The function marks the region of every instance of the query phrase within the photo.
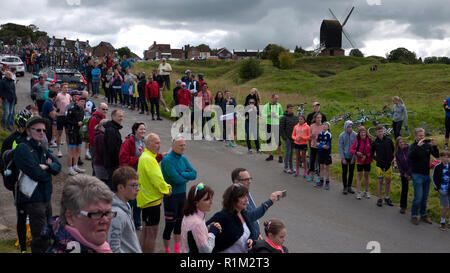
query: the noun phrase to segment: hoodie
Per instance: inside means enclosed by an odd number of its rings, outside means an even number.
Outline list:
[[[111,220],[111,223],[108,234],[107,241],[109,244],[113,253],[143,253],[137,236],[133,219],[133,214],[131,208],[129,204],[124,202],[114,195],[112,206],[112,211],[117,212],[117,216]]]
[[[123,128],[122,126],[113,120],[109,120],[104,126],[105,130],[104,137],[103,154],[104,152],[104,164],[105,168],[115,168],[119,167],[119,157],[120,149],[122,142],[121,134],[119,130]]]
[[[349,134],[347,131],[348,126],[353,123],[353,122],[349,120],[344,123],[344,131],[340,134],[339,139],[339,143],[338,148],[341,160],[354,158],[353,157],[355,155],[351,154],[350,149],[353,144],[356,140],[357,133],[353,131]]]
[[[288,111],[285,111],[284,116],[281,118],[280,123],[280,136],[281,136],[283,140],[292,140],[292,136],[293,130],[296,125],[298,122],[298,117],[293,113],[289,114]]]

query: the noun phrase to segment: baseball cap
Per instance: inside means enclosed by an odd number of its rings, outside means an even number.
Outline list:
[[[177,80],[176,83],[177,84],[179,84],[183,82],[181,80]]]
[[[29,119],[28,120],[26,124],[26,128],[28,129],[32,127],[30,126],[32,126],[39,123],[47,124],[47,121],[43,118],[42,118],[39,116],[33,116]]]
[[[190,70],[186,70],[185,73],[185,74],[190,73],[192,72]]]
[[[313,106],[320,105],[320,103],[319,102],[315,102],[314,101]]]

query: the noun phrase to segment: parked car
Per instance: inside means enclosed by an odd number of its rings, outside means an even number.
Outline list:
[[[64,83],[68,83],[69,93],[71,94],[75,92],[79,93],[87,90],[87,82],[83,76],[78,70],[74,69],[52,68],[45,68],[40,71],[40,75],[47,72],[48,76],[47,81],[52,84],[58,83],[60,84]],[[39,75],[34,74],[31,80],[31,89],[38,79]]]
[[[23,62],[20,58],[21,57],[10,55],[2,55],[4,56],[0,56],[0,63],[2,66],[6,66],[10,68],[15,68],[16,70],[16,75],[20,76],[24,76],[25,72],[25,66]]]

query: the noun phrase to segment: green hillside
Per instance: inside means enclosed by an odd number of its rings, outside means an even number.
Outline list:
[[[407,65],[395,63],[387,63],[381,58],[371,57],[367,58],[349,57],[306,57],[296,59],[294,68],[287,70],[281,70],[273,67],[270,61],[262,60],[261,65],[264,72],[259,78],[245,82],[239,79],[238,72],[240,65],[240,61],[185,61],[171,62],[174,72],[171,77],[172,86],[175,86],[175,81],[183,76],[185,70],[189,69],[195,73],[203,73],[213,94],[220,90],[230,89],[238,102],[243,104],[245,98],[251,88],[256,87],[259,91],[263,103],[268,102],[272,93],[277,93],[280,97],[280,102],[284,107],[289,103],[295,103],[307,102],[306,113],[312,112],[312,103],[318,100],[321,104],[321,111],[327,115],[328,119],[349,112],[353,114],[352,119],[356,118],[357,109],[364,109],[368,111],[381,111],[382,107],[388,103],[392,106],[392,96],[402,97],[408,110],[416,113],[410,114],[408,124],[411,132],[415,127],[421,127],[423,122],[427,122],[427,128],[433,129],[433,135],[438,141],[439,147],[443,148],[443,135],[439,133],[439,128],[444,127],[444,113],[442,105],[443,100],[449,96],[448,88],[450,83],[450,66],[442,64],[429,64]],[[333,161],[332,172],[335,181],[340,181],[341,169],[337,153],[337,143],[339,134],[343,131],[343,121],[332,126],[331,130],[333,137]],[[439,198],[436,192],[431,188],[429,202],[429,215],[437,222],[440,216]],[[394,173],[394,177],[391,186],[391,198],[395,203],[399,203],[401,183],[398,173]],[[144,71],[148,74],[159,65],[155,62],[135,63],[134,72]],[[376,181],[375,168],[372,168],[370,187],[372,194],[376,194]],[[410,184],[408,205],[410,209],[413,196],[412,183]],[[164,96],[168,102],[172,103],[171,92],[164,92]],[[369,68],[376,63],[378,67],[378,71],[371,72]],[[390,119],[386,118],[380,121],[391,123]],[[414,138],[410,137],[408,142],[412,143]],[[356,185],[356,175],[352,186]],[[370,122],[365,128],[373,126]],[[333,183],[340,188],[341,184]]]

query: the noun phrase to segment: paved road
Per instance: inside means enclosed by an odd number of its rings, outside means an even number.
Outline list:
[[[186,155],[198,173],[197,182],[203,182],[213,187],[215,194],[213,207],[207,218],[221,209],[222,195],[224,191],[231,183],[231,172],[234,168],[241,167],[248,169],[253,179],[251,192],[256,203],[260,203],[266,200],[271,192],[278,190],[287,190],[287,197],[270,208],[261,222],[271,217],[281,218],[286,224],[288,232],[286,245],[290,251],[296,253],[307,252],[328,253],[351,252],[368,253],[367,244],[372,241],[378,242],[382,252],[450,252],[450,233],[440,231],[437,224],[429,225],[421,222],[417,227],[410,223],[410,214],[400,215],[398,206],[377,208],[375,198],[358,200],[349,195],[345,196],[341,194],[341,183],[332,182],[330,191],[316,189],[302,178],[295,178],[282,172],[282,165],[275,161],[266,163],[264,155],[248,155],[245,147],[228,148],[223,142],[187,141]],[[148,116],[138,115],[136,111],[125,111],[124,129],[120,132],[124,138],[131,130],[131,125],[136,121],[145,121],[149,132],[154,132],[160,135],[162,143],[161,151],[165,153],[170,147],[170,135],[171,121],[152,121]],[[0,224],[14,228],[15,216],[10,192],[5,192],[4,187],[0,187]],[[21,78],[18,90],[20,99],[29,102],[28,76]],[[161,217],[158,250],[162,253],[162,232],[164,223]],[[56,215],[59,209],[56,196],[54,196],[53,210]],[[63,166],[62,178],[67,174],[67,168]],[[65,156],[61,162],[66,167]],[[96,105],[104,99],[96,100]]]

